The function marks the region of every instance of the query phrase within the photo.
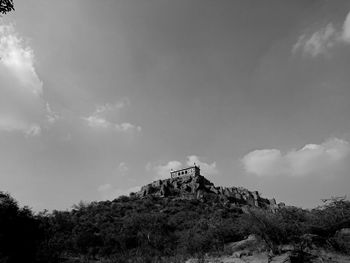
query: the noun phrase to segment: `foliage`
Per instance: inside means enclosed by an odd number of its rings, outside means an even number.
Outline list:
[[[191,256],[201,257],[206,253],[223,253],[225,244],[243,239],[250,234],[255,234],[261,237],[273,253],[277,253],[281,244],[293,244],[302,252],[307,248],[315,244],[316,240],[321,240],[317,245],[326,245],[345,253],[349,253],[349,242],[341,236],[339,231],[350,226],[350,202],[343,199],[336,199],[328,201],[322,206],[312,210],[306,210],[294,207],[285,207],[272,211],[256,208],[247,208],[233,207],[215,198],[202,201],[196,200],[185,200],[174,198],[158,198],[150,196],[142,199],[131,197],[121,197],[112,201],[81,203],[75,205],[71,211],[54,211],[50,213],[44,211],[35,215],[26,207],[20,208],[15,200],[8,194],[0,193],[0,262],[61,262],[66,259],[74,259],[78,262],[93,261],[108,262],[181,262]],[[304,260],[299,252],[298,257]]]
[[[206,251],[223,250],[224,243],[238,240],[242,238],[234,230],[235,221],[240,215],[240,210],[230,208],[218,203],[204,203],[197,200],[180,200],[164,198],[156,198],[152,197],[141,199],[122,197],[113,201],[95,202],[82,206],[78,205],[70,212],[61,212],[55,211],[51,214],[41,216],[41,221],[48,224],[46,244],[52,244],[51,248],[46,245],[46,250],[49,255],[50,248],[54,251],[61,251],[61,257],[68,256],[83,256],[87,259],[102,258],[107,259],[128,258],[134,262],[139,258],[148,258],[152,259],[163,258],[173,258],[181,255],[185,257],[191,255],[198,255]]]
[[[0,12],[1,14],[5,14],[9,12],[14,10],[14,7],[13,0],[0,0]]]
[[[0,192],[0,262],[5,262],[9,263],[14,262],[34,262],[36,257],[37,248],[41,237],[41,233],[39,230],[38,224],[29,208],[25,207],[23,208],[19,208],[17,203],[9,194]]]
[[[346,253],[350,253],[350,243],[337,234],[341,229],[350,228],[350,202],[342,198],[331,198],[326,201],[324,205],[311,210],[306,210],[294,207],[287,207],[281,208],[273,213],[265,210],[257,209],[248,209],[247,213],[240,218],[241,229],[245,235],[252,233],[261,237],[265,242],[270,250],[274,253],[278,253],[279,245],[286,244],[293,244],[300,256],[308,249],[315,247],[324,247],[330,249],[334,249]]]
[[[274,254],[278,254],[282,244],[292,244],[296,250],[303,251],[304,247],[303,238],[302,239],[303,234],[308,233],[310,227],[309,222],[311,214],[306,210],[294,207],[283,207],[271,213],[270,211],[258,209],[248,209],[247,213],[243,215],[240,219],[241,230],[247,235],[250,234],[254,234],[263,239],[271,255]]]
[[[314,226],[313,233],[326,237],[329,237],[335,234],[336,231],[342,228],[350,228],[350,202],[344,199],[346,197],[333,197],[330,199],[323,199],[324,205],[312,210],[313,217],[312,219],[312,223]]]

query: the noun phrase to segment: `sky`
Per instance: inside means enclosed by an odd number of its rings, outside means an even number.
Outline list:
[[[85,0],[64,1],[50,0],[15,0],[15,11],[0,17],[0,190],[8,192],[22,205],[27,205],[36,211],[57,209],[65,210],[82,201],[97,201],[117,198],[155,180],[168,178],[171,170],[195,164],[200,165],[202,174],[218,186],[240,186],[260,192],[262,196],[299,207],[310,208],[322,204],[321,199],[350,194],[350,2],[318,0],[307,1],[189,0],[105,0],[101,1]]]

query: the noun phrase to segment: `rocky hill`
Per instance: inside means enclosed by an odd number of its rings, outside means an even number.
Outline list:
[[[282,203],[276,204],[275,199],[268,199],[261,197],[257,191],[250,191],[241,187],[226,187],[216,186],[211,182],[201,175],[192,176],[188,175],[184,175],[184,176],[162,180],[158,180],[142,187],[141,190],[133,194],[135,196],[141,198],[149,196],[164,197],[169,197],[181,199],[195,199],[204,201],[208,199],[217,199],[223,203],[241,207],[244,206],[252,206],[261,208],[274,209],[285,205]]]

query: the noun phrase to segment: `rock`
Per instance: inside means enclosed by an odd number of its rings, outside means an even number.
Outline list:
[[[279,251],[283,253],[293,251],[295,249],[293,245],[287,244],[289,245],[280,245],[278,248]]]
[[[234,252],[232,255],[232,257],[237,258],[241,258],[243,256],[247,256],[252,255],[252,252],[247,250],[242,250],[240,251]]]
[[[275,263],[289,263],[293,262],[291,260],[291,256],[289,251],[288,253],[286,253],[279,255],[275,255],[272,257],[272,261],[270,262]],[[296,262],[298,262],[297,260]]]
[[[160,187],[162,185],[163,181],[162,180],[158,180],[156,181],[151,185],[154,187]]]
[[[344,228],[342,229],[338,231],[337,231],[336,235],[342,237],[346,238],[350,238],[350,228]]]
[[[243,199],[241,194],[240,193],[236,193],[235,196],[236,199],[241,200]]]
[[[255,251],[263,249],[264,246],[265,248],[265,243],[259,238],[255,235],[249,235],[248,238],[237,242],[230,243],[225,245],[225,251],[227,251],[230,253],[234,253],[240,251]]]
[[[162,185],[160,191],[161,196],[167,197],[168,195],[169,197],[170,192],[167,186],[166,185]]]
[[[276,200],[273,198],[269,200],[270,205],[276,205]]]
[[[259,195],[258,191],[254,191],[253,193],[252,191],[252,195],[254,199],[254,200],[258,200],[260,198]]]
[[[224,189],[224,195],[228,197],[230,197],[232,194],[231,189],[226,187]]]
[[[197,191],[196,199],[197,198],[198,199],[202,199],[204,196],[204,192],[201,190]]]
[[[217,188],[213,186],[210,188],[211,192],[212,192],[216,194],[219,194],[219,192]]]
[[[350,228],[344,228],[336,232],[335,236],[334,236],[336,241],[343,247],[349,250],[350,252]]]

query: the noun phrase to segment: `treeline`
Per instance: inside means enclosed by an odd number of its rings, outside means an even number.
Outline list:
[[[55,211],[51,213],[43,212],[36,214],[26,207],[20,208],[16,202],[9,194],[0,193],[0,262],[65,262],[154,262],[183,262],[185,258],[192,256],[200,256],[205,253],[223,253],[225,244],[243,239],[250,234],[256,234],[264,240],[270,250],[277,254],[281,244],[293,244],[300,247],[307,246],[307,238],[316,237],[320,245],[346,253],[350,252],[349,244],[336,235],[337,231],[350,226],[350,202],[343,199],[334,199],[322,206],[312,210],[305,210],[293,207],[286,207],[274,212],[258,209],[245,208],[231,207],[214,198],[202,202],[198,200],[184,200],[151,197],[139,199],[124,196],[112,201],[96,202],[76,205],[71,211]]]
[[[53,263],[63,257],[72,258],[79,256],[85,259],[102,259],[106,262],[124,262],[128,259],[132,262],[151,262],[155,260],[185,257],[191,255],[199,255],[207,251],[222,250],[225,243],[240,240],[243,236],[235,223],[243,211],[237,208],[229,208],[219,203],[203,203],[197,200],[176,200],[164,198],[154,198],[136,199],[123,196],[113,201],[95,202],[88,204],[78,204],[71,212],[63,212],[55,211],[51,214],[41,215],[41,221],[46,225],[47,233],[45,243],[45,250]],[[55,258],[51,258],[52,251],[56,251]]]

